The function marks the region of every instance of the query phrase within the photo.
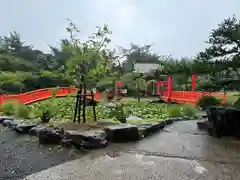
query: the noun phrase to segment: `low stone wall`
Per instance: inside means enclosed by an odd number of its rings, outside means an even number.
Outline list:
[[[64,131],[64,129],[56,127],[43,125],[44,124],[27,123],[23,120],[17,120],[11,117],[4,116],[0,116],[0,122],[2,125],[7,127],[19,134],[27,134],[39,137],[39,143],[44,144],[60,144],[65,147],[70,147],[74,146],[78,148],[85,148],[90,149],[103,148],[107,146],[109,142],[129,142],[141,140],[145,137],[150,135],[162,129],[166,126],[178,121],[188,120],[188,117],[171,118],[164,121],[160,121],[156,123],[149,123],[137,125],[121,124],[106,126],[102,129],[93,130],[85,131]]]

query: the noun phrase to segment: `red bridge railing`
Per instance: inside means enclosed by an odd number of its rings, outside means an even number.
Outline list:
[[[201,92],[183,91],[171,91],[170,97],[168,91],[164,91],[162,94],[161,98],[166,101],[170,101],[175,102],[181,104],[190,104],[196,106],[197,102],[199,101],[200,97],[205,96],[213,96],[222,100],[221,103],[221,104],[225,104],[226,102],[226,93],[220,92]]]
[[[20,94],[6,95],[0,95],[0,105],[7,101],[9,101],[13,100],[23,104],[29,104],[53,97],[54,92],[57,98],[58,97],[64,97],[66,96],[77,92],[77,88],[62,87],[60,88],[49,88],[41,89],[25,93]],[[98,101],[100,99],[100,95],[97,91],[95,94],[94,92],[94,99]],[[89,94],[89,98],[91,98],[90,93]]]

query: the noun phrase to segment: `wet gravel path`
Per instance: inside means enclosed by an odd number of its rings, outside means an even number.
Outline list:
[[[16,180],[21,179],[27,175],[37,172],[62,163],[68,161],[76,159],[80,157],[85,153],[77,152],[73,150],[64,149],[60,146],[42,146],[38,144],[38,138],[27,135],[20,135],[5,128],[0,125],[0,180]]]

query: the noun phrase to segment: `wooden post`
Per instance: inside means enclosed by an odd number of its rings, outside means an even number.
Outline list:
[[[78,110],[78,124],[80,124],[81,120],[81,113],[82,99],[82,83],[80,86],[79,97]]]
[[[86,123],[86,102],[87,92],[85,80],[85,77],[83,77],[83,122]]]
[[[93,109],[94,121],[97,121],[96,112],[95,106],[94,95],[93,91],[91,91],[92,103]]]
[[[73,122],[74,124],[76,122],[77,112],[78,112],[79,102],[80,90],[78,90],[77,93],[76,97],[76,101],[74,113]]]

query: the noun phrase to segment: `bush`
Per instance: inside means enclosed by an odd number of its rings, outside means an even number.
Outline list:
[[[18,117],[22,118],[27,119],[29,118],[29,114],[30,114],[29,110],[26,105],[22,104],[17,104],[15,107],[15,116]]]
[[[240,98],[239,98],[234,102],[233,107],[236,108],[240,108]]]
[[[58,109],[57,108],[56,104],[52,102],[42,102],[44,103],[40,103],[36,105],[35,106],[33,112],[35,117],[41,119],[42,123],[47,123],[51,120],[50,119],[54,117],[57,112]]]
[[[126,113],[124,109],[125,105],[124,107],[124,104],[115,104],[114,106],[110,106],[109,109],[108,119],[109,118],[113,118],[121,122],[122,123],[126,123]]]
[[[171,117],[180,117],[182,115],[180,106],[176,105],[171,105],[173,106],[169,106],[168,111],[168,116]]]
[[[211,106],[220,105],[221,99],[219,99],[213,96],[202,96],[197,103],[197,107],[198,106],[202,108],[206,108],[204,107]]]
[[[15,110],[16,108],[17,102],[13,101],[8,101],[4,103],[1,108],[4,115],[8,115],[11,116],[15,114]]]
[[[185,105],[187,106],[183,106],[182,109],[182,114],[185,116],[192,117],[196,115],[197,111],[197,109],[191,106]]]

